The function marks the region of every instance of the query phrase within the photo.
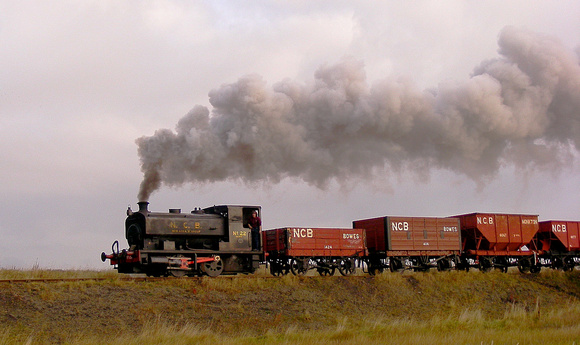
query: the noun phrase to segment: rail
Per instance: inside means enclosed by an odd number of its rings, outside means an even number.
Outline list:
[[[262,276],[230,275],[222,275],[217,277],[198,276],[194,277],[115,277],[100,277],[68,278],[18,278],[0,279],[0,284],[5,283],[45,283],[68,282],[91,281],[133,281],[138,282],[161,281],[179,280],[200,281],[204,279],[231,279],[235,278],[246,277],[249,279],[254,279],[258,278],[263,279],[282,279],[279,277],[266,275]],[[368,275],[355,275],[343,276],[339,275],[331,276],[323,276],[313,275],[311,276],[297,276],[296,278],[302,279],[319,278],[323,279],[368,278]]]

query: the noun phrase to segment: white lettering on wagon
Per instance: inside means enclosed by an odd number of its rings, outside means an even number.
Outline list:
[[[538,224],[538,220],[536,219],[522,219],[522,224]]]
[[[355,234],[343,233],[343,239],[360,239],[360,235],[359,234]]]
[[[491,217],[477,217],[477,224],[481,224],[492,225],[493,223],[493,217],[489,216]]]
[[[391,225],[393,231],[408,231],[409,229],[409,227],[408,222],[392,222]]]
[[[313,230],[309,228],[308,229],[304,228],[296,229],[297,228],[293,229],[293,237],[299,237],[308,238],[312,238],[313,236]]]
[[[560,233],[560,232],[564,233],[567,232],[566,228],[566,224],[552,224],[552,232],[556,232]]]

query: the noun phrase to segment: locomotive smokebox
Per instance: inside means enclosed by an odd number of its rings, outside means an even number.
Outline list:
[[[139,207],[139,212],[147,213],[149,212],[148,209],[149,202],[145,201],[141,201],[137,203]]]

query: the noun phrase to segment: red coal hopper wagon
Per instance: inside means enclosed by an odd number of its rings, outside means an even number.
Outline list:
[[[463,268],[476,267],[483,271],[487,271],[495,267],[507,273],[508,267],[517,266],[522,273],[529,272],[540,272],[541,264],[538,257],[537,244],[534,238],[539,229],[538,215],[479,213],[472,213],[452,217],[460,219],[461,226],[462,248],[463,252],[462,259]]]
[[[539,248],[542,254],[541,257],[546,260],[547,264],[552,268],[557,269],[562,269],[566,271],[571,270],[578,264],[580,255],[580,222],[576,221],[564,221],[548,220],[539,223],[539,230],[536,236]]]

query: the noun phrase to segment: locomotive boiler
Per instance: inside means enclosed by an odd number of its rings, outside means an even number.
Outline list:
[[[148,210],[148,202],[139,202],[139,211],[133,211],[128,207],[124,233],[129,247],[120,251],[118,240],[113,243],[111,254],[102,253],[101,257],[103,261],[109,260],[120,273],[145,273],[150,276],[168,276],[202,275],[217,276],[221,274],[252,273],[257,269],[263,256],[261,251],[252,251],[251,232],[247,222],[254,210],[261,214],[260,206],[243,206],[223,205],[195,209],[189,213],[184,213],[179,209],[171,209],[167,212],[152,212]]]

